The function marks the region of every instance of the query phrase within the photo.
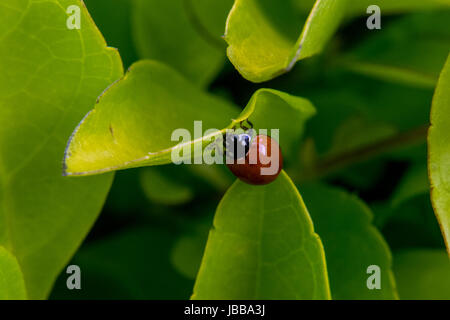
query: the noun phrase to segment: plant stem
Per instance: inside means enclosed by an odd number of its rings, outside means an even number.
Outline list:
[[[313,180],[321,178],[346,167],[372,158],[396,149],[402,147],[408,147],[420,144],[426,140],[429,125],[427,124],[395,135],[350,151],[347,151],[340,154],[330,156],[326,156],[321,159],[319,159],[313,167],[304,169],[299,180]]]

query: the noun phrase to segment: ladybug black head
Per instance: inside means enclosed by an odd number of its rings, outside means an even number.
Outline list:
[[[225,152],[226,157],[235,161],[239,159],[245,158],[250,148],[251,142],[253,138],[254,134],[254,130],[250,129],[243,132],[243,130],[229,131],[225,134],[223,141],[223,145]]]

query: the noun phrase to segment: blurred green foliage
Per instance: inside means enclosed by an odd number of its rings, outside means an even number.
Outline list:
[[[228,60],[216,77],[205,75],[201,82],[210,92],[217,93],[243,108],[257,88],[272,88],[307,98],[314,104],[318,113],[306,124],[306,137],[292,149],[294,156],[287,169],[301,191],[324,244],[327,256],[332,296],[340,299],[365,298],[394,298],[398,295],[393,283],[385,282],[379,296],[367,296],[368,291],[360,287],[367,275],[361,273],[359,283],[353,275],[353,270],[377,257],[379,264],[389,268],[393,264],[401,298],[448,298],[448,289],[435,289],[435,284],[421,282],[420,294],[406,294],[404,273],[406,259],[416,259],[414,263],[421,263],[413,254],[406,256],[398,251],[423,249],[443,256],[445,247],[431,205],[426,175],[425,133],[416,129],[428,123],[433,90],[449,49],[450,39],[445,23],[450,11],[409,12],[440,5],[422,6],[418,3],[413,9],[406,6],[388,8],[389,17],[383,17],[383,30],[371,31],[365,27],[365,16],[357,17],[355,8],[322,54],[298,63],[292,71],[262,85],[244,81]],[[178,168],[165,166],[120,172],[116,179],[101,218],[86,242],[74,258],[73,263],[81,263],[90,277],[81,293],[73,292],[68,295],[64,285],[66,277],[63,273],[51,297],[56,298],[109,298],[105,294],[110,286],[116,287],[112,297],[131,298],[189,298],[192,293],[193,280],[197,274],[216,204],[233,180],[226,170],[197,166]],[[100,27],[108,42],[117,45],[125,54],[125,65],[131,65],[135,48],[129,39],[141,42],[132,31],[139,22],[129,22],[131,9],[121,10],[122,17],[118,23],[101,24],[101,16],[113,7],[115,1],[91,12],[96,20],[97,11]],[[315,172],[311,165],[349,155],[350,159],[324,173],[305,177],[305,172]],[[142,263],[150,265],[140,286],[135,276],[121,274],[122,259],[128,259],[127,270],[141,270]],[[179,57],[161,57],[176,68],[179,61],[195,61],[199,56],[185,48],[177,53]],[[156,50],[166,50],[171,43],[154,37],[146,45],[152,44]],[[140,228],[135,240],[146,237],[145,245],[132,243],[128,236],[142,224],[152,226]],[[172,29],[185,28],[190,23],[185,16],[178,26],[175,20],[170,23]],[[317,185],[304,184],[303,180],[318,180],[331,184],[333,188]],[[163,292],[153,272],[166,281],[171,290]],[[148,37],[157,31],[163,19],[150,26],[147,19]],[[356,230],[355,241],[344,237],[348,228]],[[450,277],[444,266],[429,266],[440,270],[440,277]],[[159,58],[155,54],[143,53],[142,44],[137,43],[142,57]],[[108,263],[117,274],[100,275],[100,270],[108,269]],[[169,198],[162,187],[176,184]],[[211,25],[210,34],[220,43],[216,27]],[[335,232],[336,223],[342,223],[342,236]],[[360,196],[362,201],[345,193],[343,189]],[[374,224],[380,231],[371,224],[370,209],[374,211]],[[122,22],[134,24],[133,28],[121,27]],[[139,15],[146,16],[141,0]],[[113,250],[106,244],[113,241],[117,250]],[[130,30],[128,37],[120,37],[124,30]],[[392,263],[388,245],[396,257]],[[366,149],[371,150],[367,155],[357,153]],[[188,14],[177,8],[176,15]],[[373,249],[362,249],[373,242]],[[196,47],[202,55],[209,52]],[[89,9],[94,1],[86,0]],[[196,25],[188,31],[195,34]],[[156,9],[150,15],[159,16]],[[176,278],[179,286],[172,287]],[[293,29],[286,27],[287,32],[293,33]],[[300,7],[299,16],[305,13]],[[155,241],[159,236],[163,242]]]

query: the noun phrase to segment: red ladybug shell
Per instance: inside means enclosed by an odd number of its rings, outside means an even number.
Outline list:
[[[275,180],[281,171],[283,166],[283,159],[279,145],[275,140],[265,135],[257,135],[252,141],[248,152],[245,159],[238,160],[233,163],[227,165],[233,174],[241,180],[249,184],[256,185],[264,185],[270,183]],[[273,167],[271,159],[274,162]]]

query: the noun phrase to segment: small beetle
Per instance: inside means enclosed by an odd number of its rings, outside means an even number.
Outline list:
[[[227,166],[233,174],[241,180],[249,184],[256,185],[264,185],[270,183],[275,180],[281,171],[283,166],[283,159],[279,145],[275,140],[268,136],[264,135],[257,135],[252,139],[248,140],[248,135],[242,134],[233,139],[236,141],[245,141],[245,150],[247,150],[244,157],[240,154],[235,153],[232,162],[227,161]]]
[[[226,133],[223,140],[223,144],[225,152],[227,166],[234,175],[244,182],[255,185],[263,185],[274,181],[281,171],[283,166],[283,159],[279,145],[275,140],[268,136],[264,135],[257,135],[251,122],[246,120],[250,128],[240,122],[240,129],[234,130]]]

